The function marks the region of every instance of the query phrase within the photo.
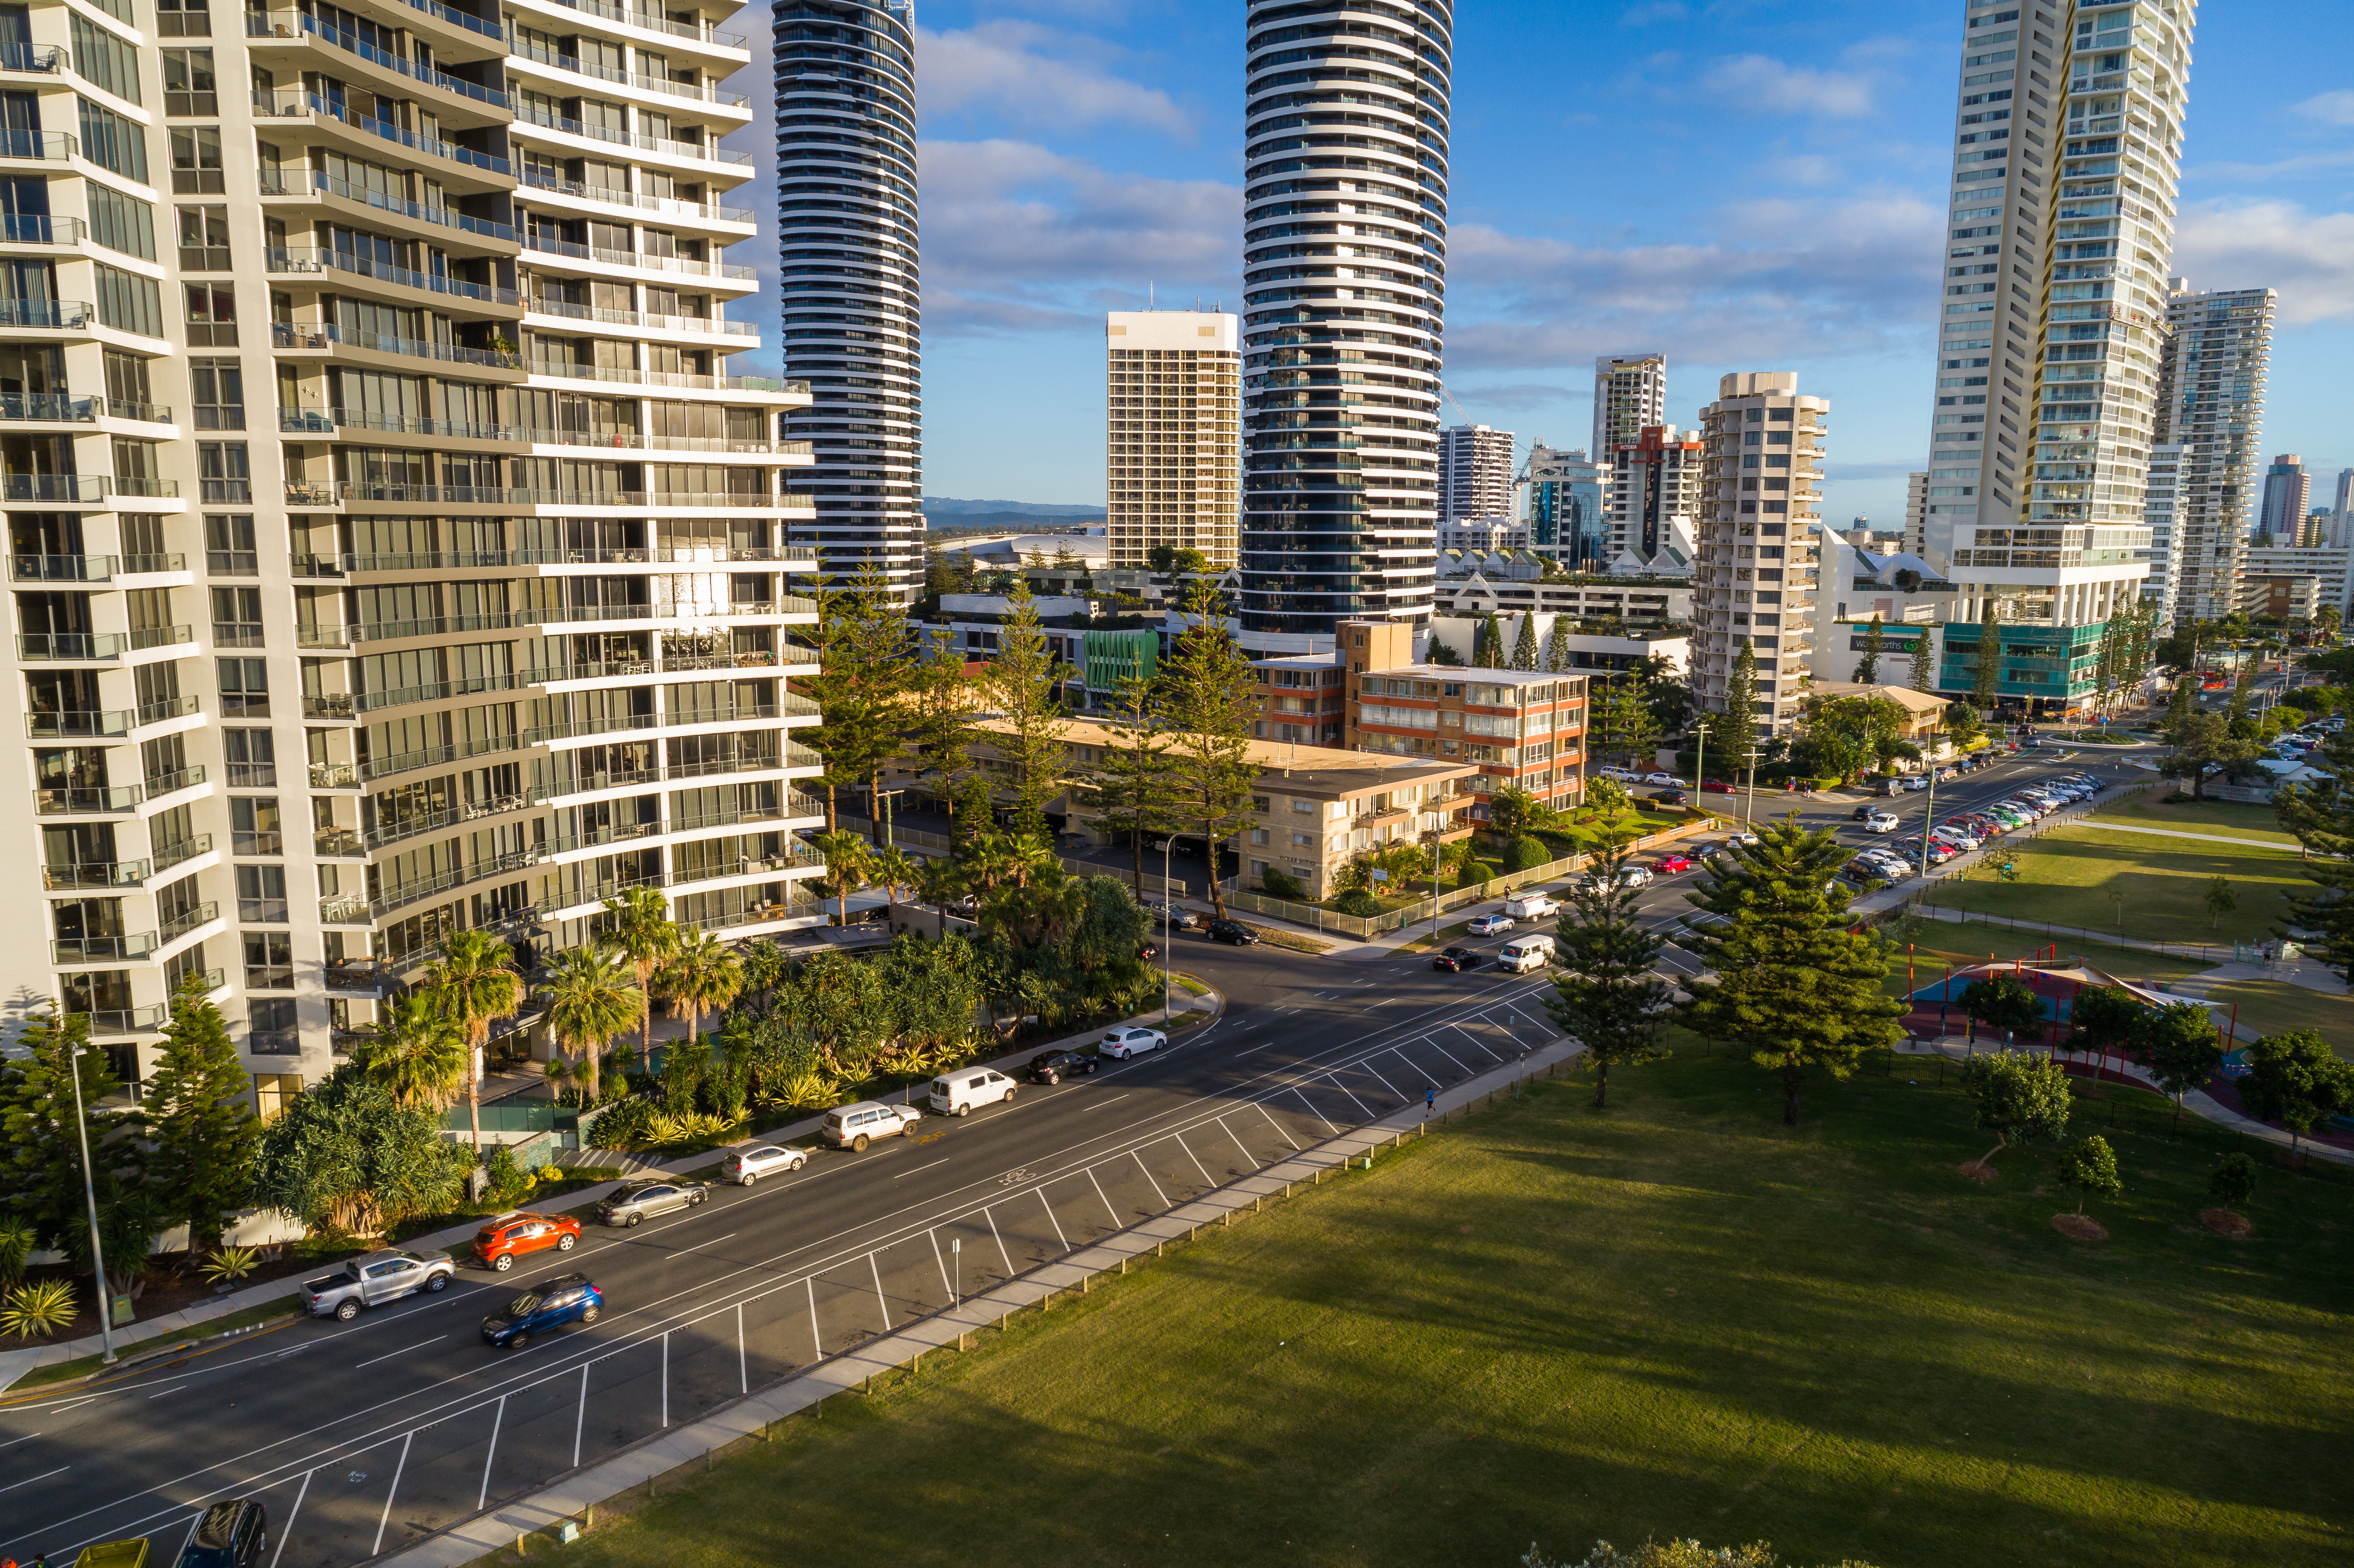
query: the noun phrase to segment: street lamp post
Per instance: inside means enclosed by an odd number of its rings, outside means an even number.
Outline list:
[[[1173,1016],[1172,1002],[1172,923],[1173,916],[1173,897],[1170,885],[1171,855],[1173,851],[1173,832],[1164,836],[1164,867],[1162,905],[1164,916],[1164,931],[1162,948],[1164,968],[1163,1022],[1166,1030]]]
[[[1745,754],[1746,776],[1745,791],[1743,818],[1744,831],[1750,831],[1754,809],[1755,783],[1755,768],[1760,754],[1752,738],[1753,742]]]
[[[89,1053],[89,1047],[70,1047],[68,1067],[73,1084],[78,1131],[80,1147],[97,1299],[96,1306],[101,1326],[103,1364],[112,1365],[117,1360],[111,1331],[111,1305],[103,1264],[86,1118],[80,1086],[79,1059]]]

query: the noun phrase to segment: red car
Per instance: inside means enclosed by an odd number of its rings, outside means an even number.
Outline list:
[[[1652,864],[1655,874],[1664,875],[1690,871],[1693,868],[1694,861],[1689,854],[1679,853],[1663,856]]]
[[[518,1255],[551,1248],[567,1253],[578,1244],[581,1224],[575,1217],[519,1212],[499,1215],[485,1224],[476,1234],[473,1249],[477,1259],[485,1266],[503,1273],[510,1269]]]
[[[1700,787],[1703,793],[1732,794],[1735,792],[1734,786],[1727,782],[1715,779],[1703,779]]]

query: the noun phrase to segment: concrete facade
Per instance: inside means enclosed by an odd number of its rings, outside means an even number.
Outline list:
[[[1217,569],[1235,566],[1239,545],[1241,364],[1238,318],[1229,313],[1172,312],[1111,312],[1107,318],[1107,533],[1110,563],[1114,567],[1144,568],[1157,545],[1198,550]]]

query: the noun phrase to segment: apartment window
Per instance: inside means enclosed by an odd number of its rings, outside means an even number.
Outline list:
[[[71,16],[70,29],[75,72],[88,81],[120,99],[134,104],[141,102],[136,48],[79,14]]]
[[[166,995],[176,994],[185,980],[191,976],[202,977],[210,984],[204,959],[204,944],[198,941],[167,959],[164,970]]]
[[[285,887],[285,873],[282,866],[241,864],[234,867],[240,922],[250,924],[287,924],[289,918]]]
[[[260,648],[264,644],[260,595],[258,588],[234,587],[215,587],[210,589],[215,645],[223,648]]]
[[[195,427],[199,429],[241,430],[246,428],[241,367],[239,361],[228,359],[193,359],[190,366],[191,387],[194,399]]]
[[[257,576],[258,557],[253,517],[249,514],[207,514],[204,517],[208,572],[217,576]]]
[[[277,785],[272,731],[258,728],[227,728],[222,733],[229,788],[269,788]],[[222,661],[224,664],[234,662],[260,663],[257,661]],[[270,803],[275,829],[275,802]]]
[[[158,340],[165,336],[159,285],[154,280],[101,263],[93,263],[95,302],[101,324]]]
[[[251,1000],[248,1003],[249,1039],[248,1051],[254,1055],[297,1055],[300,1052],[300,1038],[296,1024],[296,1003],[291,999]]]
[[[289,1107],[303,1091],[303,1079],[301,1074],[255,1073],[253,1076],[256,1118],[266,1124]]]
[[[252,500],[249,478],[248,447],[247,442],[196,442],[202,501],[248,503]]]
[[[265,662],[258,658],[227,658],[217,661],[222,715],[230,717],[267,717],[270,712]]]
[[[148,420],[157,419],[160,411],[153,407],[147,358],[108,349],[103,351],[103,372],[110,413],[115,417]]]
[[[203,769],[188,766],[183,736],[173,735],[142,743],[141,753],[144,782],[149,796],[162,795],[201,782]]]
[[[165,90],[165,112],[168,117],[215,115],[219,112],[213,49],[207,48],[167,48],[163,51],[164,81]]]
[[[167,556],[164,548],[164,519],[158,515],[141,514],[124,514],[120,516],[118,526],[122,553],[122,569],[126,573],[152,572],[179,569],[186,562]],[[155,624],[169,624],[168,620]]]
[[[92,179],[84,185],[91,240],[104,248],[149,260],[156,260],[153,207]]]
[[[139,666],[134,672],[134,690],[138,705],[137,712],[141,723],[153,723],[181,716],[196,711],[195,702],[183,698],[178,687],[176,661],[168,660]]]
[[[157,33],[162,37],[210,37],[208,0],[156,0]]]
[[[78,122],[83,155],[101,166],[144,185],[149,181],[143,128],[134,122],[78,96]],[[216,133],[214,164],[216,180],[219,170],[217,137]]]
[[[175,210],[179,262],[185,271],[228,271],[232,270],[226,207],[180,206]]]
[[[216,126],[171,127],[169,133],[173,171],[172,189],[177,194],[222,194],[226,190],[219,129]]]
[[[189,346],[235,346],[239,344],[234,288],[228,284],[185,284],[186,334]]]
[[[290,933],[261,931],[242,934],[246,990],[290,991],[294,989]]]

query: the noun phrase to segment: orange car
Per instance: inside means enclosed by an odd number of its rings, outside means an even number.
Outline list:
[[[581,1226],[576,1218],[519,1211],[500,1215],[486,1223],[475,1236],[473,1251],[482,1265],[501,1273],[509,1270],[519,1255],[549,1248],[568,1253],[578,1244]]]

